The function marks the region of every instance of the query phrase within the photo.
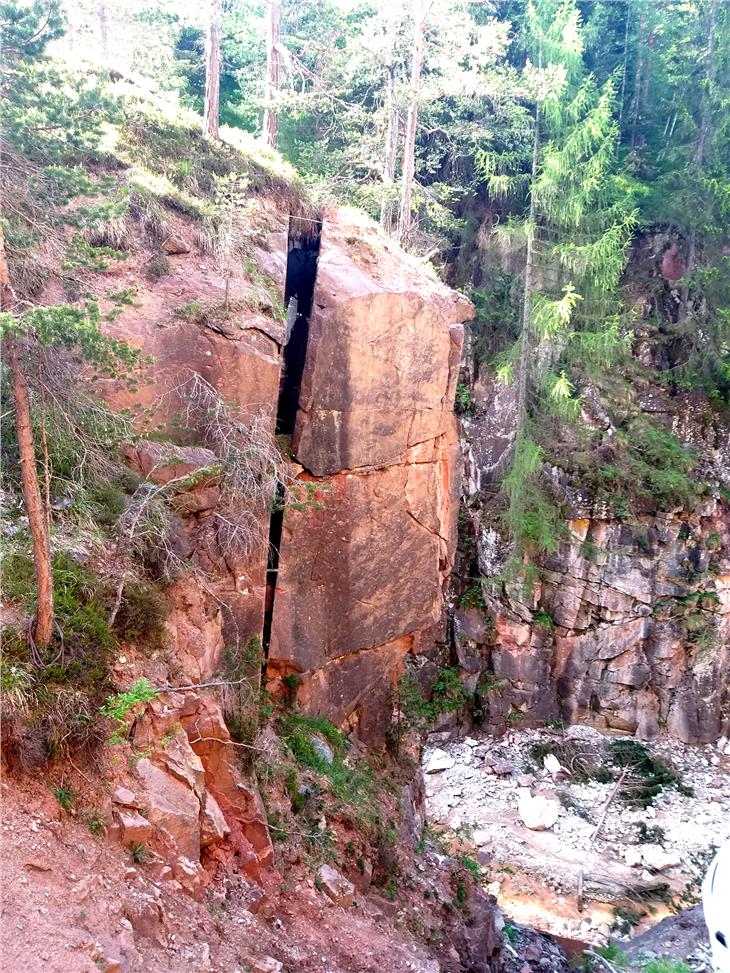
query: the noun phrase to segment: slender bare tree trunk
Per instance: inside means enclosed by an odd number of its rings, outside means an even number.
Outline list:
[[[536,206],[535,193],[538,171],[540,144],[540,105],[539,100],[536,105],[531,176],[530,203],[528,221],[528,233],[525,264],[519,369],[517,379],[517,426],[515,440],[515,445],[523,433],[527,416],[528,381],[531,363],[530,333],[531,329],[531,302],[533,283],[534,237],[536,230]]]
[[[424,37],[424,28],[427,11],[427,0],[413,0],[414,32],[413,36],[411,82],[411,100],[408,109],[403,151],[402,184],[399,223],[399,237],[402,243],[408,243],[411,235],[412,225],[411,205],[412,201],[412,191],[415,169],[415,148],[418,114],[418,101],[422,68]]]
[[[629,36],[630,10],[631,12],[630,0],[626,1],[626,14],[623,55],[622,76],[620,94],[620,108],[618,124],[617,151],[620,150],[622,135],[625,104],[625,97],[627,73],[628,46]]]
[[[210,13],[208,25],[206,44],[206,71],[204,101],[203,131],[206,136],[215,139],[219,137],[220,63],[220,34],[221,4],[220,0],[210,0]]]
[[[632,120],[630,144],[632,151],[636,145],[641,96],[641,87],[643,72],[643,68],[644,46],[646,42],[646,12],[643,6],[640,13],[639,28],[639,32],[637,42],[637,57],[634,81],[634,90],[632,102]]]
[[[381,205],[380,223],[389,234],[393,229],[395,202],[392,196],[392,190],[395,180],[398,141],[399,119],[397,100],[397,68],[395,64],[390,64],[388,68],[387,108],[388,118],[385,147],[383,174],[383,183],[385,192]]]
[[[102,54],[105,63],[108,67],[109,54],[108,33],[108,23],[105,0],[99,0],[97,8],[99,23],[101,46]]]
[[[51,640],[53,628],[53,586],[49,538],[36,465],[36,455],[32,428],[29,396],[26,375],[18,344],[14,338],[6,336],[3,342],[3,351],[10,371],[12,392],[15,406],[16,430],[20,460],[22,491],[30,531],[36,583],[37,605],[33,633],[34,641],[39,649],[45,649]],[[11,310],[13,299],[5,251],[4,235],[0,226],[0,307],[4,312]]]
[[[278,95],[280,87],[280,61],[278,49],[280,42],[280,28],[281,0],[268,0],[267,5],[267,70],[265,92],[265,106],[263,120],[263,133],[266,144],[275,148],[277,144],[278,122],[278,115],[273,106]]]
[[[705,79],[706,84],[701,103],[699,132],[693,160],[696,177],[699,179],[704,166],[707,140],[710,130],[710,114],[711,110],[710,97],[715,71],[715,42],[718,0],[711,0],[709,10]],[[687,261],[684,277],[688,278],[695,268],[697,243],[694,217],[689,231]],[[687,317],[689,301],[689,283],[684,283],[680,296],[680,321]]]

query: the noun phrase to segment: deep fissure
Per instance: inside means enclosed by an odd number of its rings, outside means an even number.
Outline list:
[[[277,410],[276,435],[291,437],[294,430],[307,351],[310,318],[317,275],[322,226],[322,220],[290,216],[284,302],[286,310],[286,334]],[[279,563],[285,501],[285,488],[282,482],[278,482],[270,520],[266,580],[266,593],[262,639],[265,661],[268,657]]]

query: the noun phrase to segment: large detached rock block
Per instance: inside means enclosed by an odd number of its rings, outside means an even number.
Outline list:
[[[378,236],[370,226],[357,227],[357,243],[336,224],[325,223],[300,400],[293,439],[293,454],[304,469],[300,479],[323,484],[315,497],[322,508],[288,509],[284,518],[268,666],[270,679],[297,672],[300,676],[299,705],[371,738],[381,737],[387,727],[389,688],[400,672],[405,654],[420,650],[426,640],[420,636],[441,618],[444,584],[453,564],[460,471],[460,457],[453,408],[465,319],[473,313],[470,303],[438,282],[421,265]]]

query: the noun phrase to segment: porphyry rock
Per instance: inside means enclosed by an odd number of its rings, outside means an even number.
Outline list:
[[[138,807],[137,800],[135,793],[128,788],[119,786],[112,792],[112,799],[114,803],[129,807]]]
[[[206,793],[203,808],[201,822],[201,847],[205,848],[224,839],[230,833],[230,829],[216,800],[210,793]]]
[[[200,855],[200,801],[188,784],[183,782],[151,762],[148,758],[144,758],[137,764],[137,774],[145,785],[148,801],[148,822],[164,830],[171,836],[182,855],[191,860],[198,862]]]
[[[190,252],[190,246],[182,237],[175,234],[171,234],[162,243],[161,248],[167,255],[173,255],[186,254]]]
[[[128,847],[146,843],[151,837],[154,830],[148,819],[144,817],[136,811],[125,810],[119,812],[117,815],[120,827],[122,844]]]

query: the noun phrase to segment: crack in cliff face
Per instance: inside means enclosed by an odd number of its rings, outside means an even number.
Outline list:
[[[299,405],[300,390],[306,360],[309,324],[316,282],[321,238],[322,221],[290,217],[287,266],[284,301],[287,312],[286,342],[284,348],[277,414],[277,434],[292,435]],[[264,658],[268,659],[281,545],[285,500],[285,486],[279,481],[270,521],[266,584],[266,597],[262,638]]]

